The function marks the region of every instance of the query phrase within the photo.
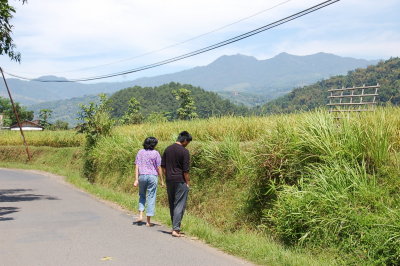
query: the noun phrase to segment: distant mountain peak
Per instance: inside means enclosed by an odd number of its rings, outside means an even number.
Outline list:
[[[292,58],[309,57],[342,57],[337,55],[334,54],[322,52],[314,53],[316,54],[302,55],[294,55],[286,52],[282,52],[272,58]]]
[[[276,57],[280,57],[291,56],[295,56],[286,52],[282,52],[275,56]]]
[[[63,77],[59,77],[51,75],[46,75],[48,76],[42,76],[35,79],[36,80],[43,80],[58,81],[67,81],[67,79]]]
[[[258,61],[255,57],[241,54],[237,54],[233,55],[224,55],[218,58],[209,65],[218,64],[227,64],[241,62],[256,62]]]
[[[315,55],[326,55],[333,56],[337,56],[337,55],[330,53],[323,52],[319,52],[314,54]]]

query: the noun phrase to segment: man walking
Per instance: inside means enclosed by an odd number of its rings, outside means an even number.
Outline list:
[[[171,219],[173,228],[172,229],[172,236],[177,237],[181,237],[181,222],[186,206],[190,183],[189,169],[190,165],[190,156],[189,151],[185,148],[192,140],[192,136],[187,131],[183,131],[179,135],[176,142],[168,147],[166,149],[163,154],[161,166],[163,170],[166,180],[168,197]]]

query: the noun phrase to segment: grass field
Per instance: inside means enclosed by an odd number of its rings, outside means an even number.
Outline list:
[[[161,140],[157,148],[161,152],[173,141],[179,131],[187,130],[195,137],[189,148],[192,155],[192,185],[188,210],[192,218],[201,220],[208,229],[200,232],[188,222],[184,224],[186,230],[212,244],[261,264],[296,264],[282,255],[280,262],[266,259],[267,251],[243,250],[235,250],[247,246],[245,235],[257,242],[273,245],[276,252],[292,252],[306,254],[296,263],[304,266],[307,260],[325,264],[382,264],[393,265],[400,264],[400,183],[399,172],[400,130],[400,108],[387,107],[378,109],[374,112],[354,115],[349,118],[337,120],[328,113],[320,111],[299,114],[238,118],[232,117],[119,127],[114,129],[110,137],[102,138],[90,154],[96,165],[95,185],[121,195],[131,195],[136,192],[132,185],[133,161],[145,137],[154,136]],[[222,235],[208,240],[208,230],[218,232]],[[166,193],[160,193],[159,198],[161,205],[166,206]],[[313,261],[308,254],[320,254]],[[234,237],[225,240],[221,239],[224,235]],[[48,146],[59,147],[50,141]],[[225,243],[222,248],[218,242]]]
[[[47,130],[43,131],[25,131],[24,134],[26,138],[27,142],[29,146],[38,146],[61,147],[78,147],[84,144],[85,139],[83,134],[77,134],[75,130],[57,131],[50,131]],[[22,144],[22,139],[20,133],[20,131],[0,130],[0,146],[16,146]]]
[[[300,248],[289,248],[282,245],[273,239],[257,232],[243,229],[235,232],[225,232],[211,225],[204,220],[189,212],[185,214],[184,222],[185,226],[185,232],[192,237],[196,237],[209,244],[233,255],[241,257],[258,264],[265,265],[336,265],[337,261],[329,254],[316,256]],[[67,177],[67,181],[84,190],[102,199],[108,200],[116,203],[128,210],[136,212],[138,203],[137,190],[132,194],[111,189],[102,185],[89,183],[86,179],[81,176],[82,161],[83,151],[79,148],[32,147],[33,159],[30,163],[25,163],[26,157],[24,148],[17,146],[0,146],[0,167],[16,168],[21,169],[36,169],[45,171]],[[170,226],[169,210],[164,206],[158,204],[155,220]],[[165,193],[165,191],[159,190],[159,194]]]

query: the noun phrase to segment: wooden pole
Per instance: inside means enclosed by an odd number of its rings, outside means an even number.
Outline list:
[[[29,148],[24,135],[19,117],[17,110],[12,97],[11,94],[11,93],[4,75],[3,69],[0,66],[0,69],[3,79],[5,85],[11,102],[14,113],[16,117],[17,121],[23,141],[26,151],[28,157],[28,161],[32,160],[31,159],[31,156],[29,150]]]

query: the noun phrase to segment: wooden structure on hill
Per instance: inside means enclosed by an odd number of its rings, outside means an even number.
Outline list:
[[[328,96],[329,100],[328,106],[330,112],[343,113],[373,111],[377,103],[378,90],[381,86],[379,84],[372,86],[366,86],[346,88],[342,87],[341,89],[331,89],[327,91],[331,94]]]

